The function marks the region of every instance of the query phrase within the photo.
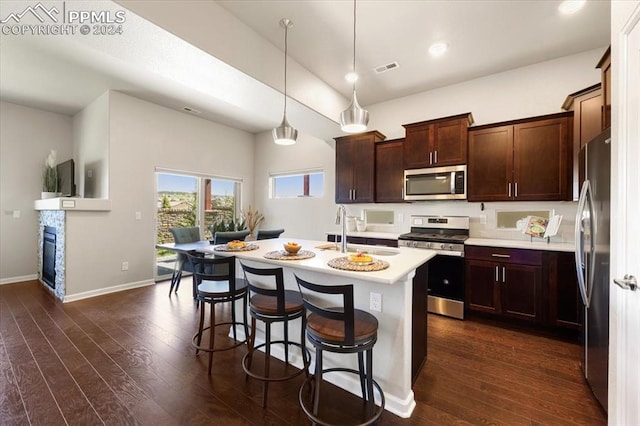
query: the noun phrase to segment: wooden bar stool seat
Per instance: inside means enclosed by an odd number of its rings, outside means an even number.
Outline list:
[[[309,376],[308,369],[310,362],[310,355],[304,344],[305,316],[306,311],[299,291],[284,290],[283,268],[263,269],[253,268],[241,263],[250,294],[249,307],[251,318],[251,333],[248,344],[248,352],[242,360],[243,368],[247,376],[263,381],[263,408],[267,402],[268,386],[270,382],[283,381],[291,379],[303,373]],[[279,375],[272,374],[270,370],[271,346],[275,344],[283,345],[285,356],[285,372]],[[299,347],[301,353],[303,369],[294,368],[293,372],[287,373],[287,369],[290,365],[289,360],[289,346]],[[300,343],[289,340],[288,331],[288,322],[301,317]],[[252,371],[252,362],[255,351],[261,348],[265,348],[265,361],[263,373]],[[271,325],[278,322],[283,322],[284,339],[280,340],[271,340]],[[265,325],[265,339],[264,343],[256,345],[256,320],[264,321]]]
[[[321,418],[319,414],[321,386],[324,374],[338,372],[355,374],[359,376],[365,411],[360,416],[359,425],[369,425],[377,422],[384,410],[385,399],[382,389],[373,378],[373,348],[377,340],[378,322],[377,318],[368,312],[354,308],[353,285],[322,285],[310,283],[296,276],[305,308],[310,313],[307,318],[306,335],[316,351],[315,371],[313,376],[307,378],[301,387],[299,393],[299,403],[306,415],[314,424],[325,425],[332,425],[328,419]],[[349,354],[356,353],[358,358],[358,370],[340,367],[323,369],[323,351]],[[343,305],[326,307],[321,305],[322,295],[328,295],[328,297],[342,296]],[[304,399],[305,391],[313,382],[312,407]],[[375,402],[374,387],[377,391],[381,403],[377,407]]]
[[[208,372],[211,376],[213,353],[233,349],[247,342],[249,334],[247,316],[247,303],[248,287],[245,280],[235,278],[235,257],[209,258],[186,255],[193,266],[195,281],[197,285],[196,290],[196,297],[200,311],[200,319],[198,329],[192,339],[192,344],[196,349],[196,355],[201,351],[207,352],[209,356]],[[215,327],[230,326],[232,330],[234,343],[221,347],[215,347]],[[231,301],[231,321],[216,322],[215,305]],[[235,303],[238,299],[243,301],[243,321],[237,321]],[[245,339],[240,342],[237,338],[236,328],[240,325],[244,328]],[[210,307],[210,321],[209,326],[205,327],[205,308],[208,303]],[[206,331],[209,331],[209,342],[206,346],[202,344],[202,338]]]

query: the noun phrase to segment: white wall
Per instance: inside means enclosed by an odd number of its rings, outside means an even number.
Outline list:
[[[76,212],[67,215],[67,295],[72,296],[104,288],[152,280],[154,271],[155,217],[156,206],[155,185],[155,168],[162,168],[243,178],[243,204],[247,206],[253,195],[254,135],[169,109],[116,92],[109,92],[109,132],[110,198],[112,210],[108,212]],[[122,261],[129,261],[129,271],[121,271]],[[135,212],[141,212],[142,220],[135,220]]]
[[[95,100],[73,117],[73,126],[75,173],[75,179],[77,187],[77,196],[89,198],[109,198],[109,91]]]
[[[326,142],[308,135],[300,134],[296,144],[291,146],[276,145],[273,141],[271,132],[264,132],[256,136],[255,191],[255,205],[265,216],[265,221],[261,227],[266,229],[281,227],[286,229],[282,237],[289,237],[325,240],[324,234],[326,218],[333,214],[335,219],[334,191],[335,181],[335,141]],[[318,198],[304,197],[285,199],[269,199],[269,176],[273,173],[285,173],[311,169],[323,169],[325,174],[325,192],[323,196]]]
[[[44,162],[51,149],[56,149],[58,163],[71,158],[72,146],[72,120],[70,116],[52,113],[6,102],[0,102],[0,283],[19,281],[23,279],[35,279],[38,269],[37,262],[38,216],[34,208],[34,200],[39,199],[41,190],[41,173]],[[19,212],[20,218],[12,217],[15,211]]]
[[[600,82],[600,70],[594,68],[607,47],[601,48],[492,75],[386,102],[367,106],[370,116],[369,128],[378,130],[391,139],[404,137],[404,129],[401,125],[469,112],[474,115],[475,125],[479,125],[558,112],[562,111],[561,106],[568,94]]]
[[[567,95],[600,81],[600,71],[595,67],[606,47],[573,55],[461,83],[366,107],[370,114],[369,130],[379,130],[390,139],[405,137],[402,124],[417,122],[472,111],[476,125],[560,112],[562,104]],[[335,223],[335,157],[334,144],[315,140],[300,141],[292,147],[275,147],[266,133],[258,138],[256,162],[256,189],[266,184],[269,172],[275,169],[294,170],[321,164],[324,168],[326,178],[325,187],[326,191],[323,199],[269,200],[265,195],[256,198],[257,207],[268,211],[270,217],[287,217],[287,234],[298,237],[324,239],[324,232],[339,230]],[[576,207],[574,202],[521,202],[485,203],[485,211],[481,212],[481,204],[462,201],[432,201],[407,204],[389,204],[347,205],[348,215],[360,216],[364,208],[395,211],[396,215],[396,226],[373,228],[378,231],[408,232],[410,214],[450,214],[471,216],[472,236],[497,236],[510,239],[525,238],[515,231],[497,231],[495,227],[495,210],[554,209],[565,217],[558,241],[571,241],[573,237],[571,231]],[[480,223],[480,214],[487,215],[487,226]],[[302,206],[301,215],[296,215]]]

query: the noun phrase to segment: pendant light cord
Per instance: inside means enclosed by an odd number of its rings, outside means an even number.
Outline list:
[[[285,52],[284,75],[284,115],[286,118],[287,104],[287,67],[288,45],[288,32],[289,24],[288,22],[284,24],[285,30]]]
[[[354,78],[355,76],[353,83],[353,91],[355,92],[357,78],[356,65],[356,0],[354,0],[353,9],[353,18],[354,22],[353,29],[353,68]]]

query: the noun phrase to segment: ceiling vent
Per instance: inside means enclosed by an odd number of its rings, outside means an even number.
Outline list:
[[[201,114],[201,111],[194,109],[186,106],[182,108],[184,111],[192,114],[197,114],[195,115]]]
[[[393,69],[395,69],[399,67],[399,65],[397,61],[395,61],[388,64],[377,67],[374,69],[376,73],[383,73]]]

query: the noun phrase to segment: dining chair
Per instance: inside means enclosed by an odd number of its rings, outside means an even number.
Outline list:
[[[218,232],[215,232],[213,237],[215,245],[228,243],[229,241],[238,240],[243,240],[249,235],[250,231],[248,230],[244,230],[240,231]]]
[[[277,229],[260,229],[257,231],[256,238],[257,240],[268,239],[274,239],[279,238],[279,236],[285,231],[282,227]]]
[[[173,236],[175,244],[195,243],[201,240],[200,229],[199,227],[175,227],[169,229]],[[176,264],[171,280],[171,284],[169,294],[173,291],[177,292],[179,287],[183,271],[193,272],[192,266],[185,253],[178,253]],[[195,296],[195,287],[194,289],[194,298]]]

